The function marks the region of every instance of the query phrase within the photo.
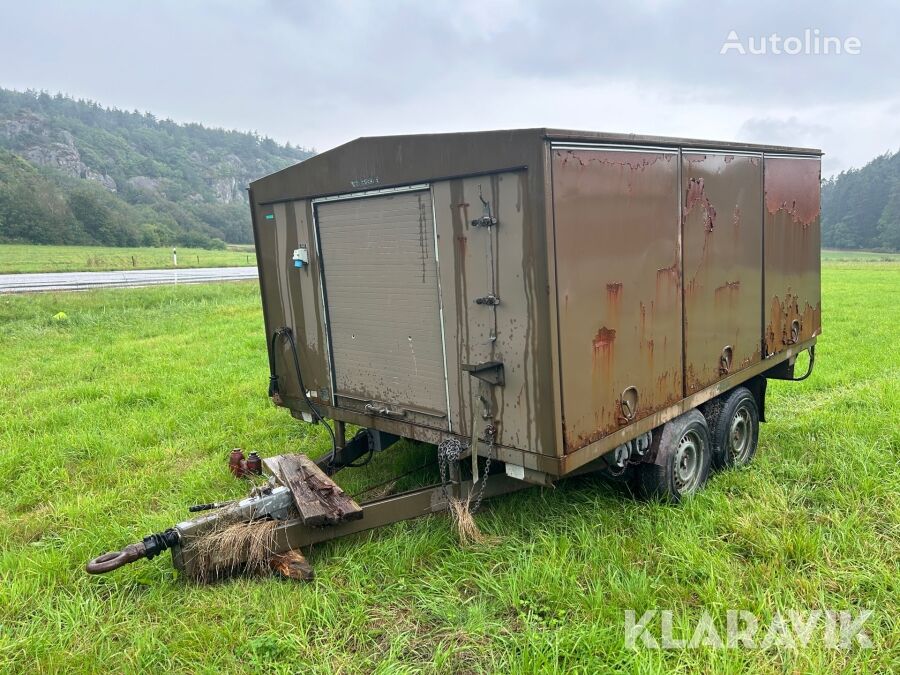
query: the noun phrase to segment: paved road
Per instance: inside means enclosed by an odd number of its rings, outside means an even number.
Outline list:
[[[143,287],[163,284],[196,283],[256,279],[258,274],[256,267],[222,267],[211,268],[168,270],[139,270],[108,272],[34,273],[0,275],[0,293],[34,292],[68,290],[85,290],[97,288]]]

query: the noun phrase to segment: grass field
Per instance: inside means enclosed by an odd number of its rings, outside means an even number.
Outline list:
[[[758,456],[751,467],[714,476],[704,491],[679,508],[632,500],[621,487],[596,477],[579,478],[497,499],[476,516],[481,529],[498,539],[490,546],[463,549],[456,543],[445,515],[426,517],[317,547],[308,555],[318,575],[310,585],[268,579],[239,579],[202,588],[175,577],[167,554],[100,578],[83,573],[84,561],[184,519],[188,505],[243,494],[246,488],[227,474],[225,455],[236,445],[268,455],[297,450],[317,454],[327,449],[323,433],[270,406],[266,397],[267,369],[257,286],[243,283],[0,298],[0,600],[0,672],[102,671],[259,672],[409,671],[754,672],[897,672],[900,662],[898,614],[900,546],[900,263],[825,264],[823,272],[823,329],[814,376],[802,383],[772,382]],[[865,626],[874,648],[829,649],[819,635],[807,647],[742,650],[624,648],[625,610],[671,609],[676,637],[688,637],[705,610],[723,632],[728,608],[751,611],[765,627],[777,612],[812,609],[857,610],[873,610]],[[371,474],[340,474],[349,490],[416,464],[423,447],[407,445],[377,458]],[[50,319],[63,310],[68,321]]]
[[[164,269],[173,267],[172,249],[168,247],[158,248],[130,248],[79,246],[50,246],[18,244],[0,244],[0,273],[98,271],[138,269]],[[253,247],[235,247],[222,250],[177,248],[178,267],[196,268],[255,265],[256,261]]]
[[[172,267],[172,248],[126,248],[79,246],[53,246],[0,244],[0,274],[30,272],[100,271],[137,269],[162,269]],[[178,263],[180,267],[208,267],[256,265],[255,251],[253,245],[229,245],[226,250],[178,249]],[[862,262],[900,262],[900,254],[875,252],[826,249],[822,253],[823,262],[857,263]]]
[[[821,256],[823,262],[900,262],[900,253],[891,253],[871,251],[845,250],[839,249],[822,249]]]

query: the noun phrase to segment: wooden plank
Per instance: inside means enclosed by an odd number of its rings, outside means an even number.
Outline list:
[[[351,498],[309,458],[301,454],[292,454],[268,459],[268,465],[281,483],[290,489],[303,524],[311,526],[333,525],[340,522],[362,518],[363,512],[361,507]]]

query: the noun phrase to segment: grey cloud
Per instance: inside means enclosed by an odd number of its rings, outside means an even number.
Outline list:
[[[627,3],[491,0],[354,0],[286,2],[271,0],[189,2],[166,0],[143,3],[35,1],[6,6],[0,28],[0,86],[43,88],[96,99],[108,105],[146,110],[179,120],[256,130],[303,145],[325,148],[358,135],[519,125],[578,125],[612,130],[708,137],[711,132],[795,144],[818,138],[848,162],[858,162],[897,143],[900,130],[888,110],[900,100],[900,50],[895,47],[900,9],[888,0],[866,2],[685,2],[642,0]],[[746,36],[801,34],[805,28],[818,28],[825,34],[862,39],[860,56],[719,55],[729,30]],[[841,117],[820,130],[822,110],[840,109]],[[632,115],[639,106],[654,108]]]
[[[690,89],[707,97],[752,97],[757,100],[801,101],[806,104],[882,96],[884,91],[900,89],[900,51],[894,45],[897,9],[893,2],[867,2],[865,13],[851,3],[718,2],[714,3],[603,3],[584,0],[564,3],[528,1],[508,5],[508,12],[478,12],[481,6],[443,0],[431,2],[348,3],[336,5],[271,3],[272,10],[292,24],[299,35],[329,55],[330,72],[356,84],[361,97],[388,91],[404,97],[415,79],[429,76],[423,87],[436,86],[447,78],[457,81],[462,77],[525,77],[601,80],[638,78],[651,84]],[[721,47],[731,29],[743,39],[773,34],[802,36],[806,28],[820,30],[822,36],[859,37],[863,45],[861,55],[813,56],[719,54]]]
[[[829,127],[818,123],[802,121],[794,116],[783,119],[764,117],[754,117],[745,121],[738,131],[739,140],[785,145],[816,147],[820,140],[832,131]]]

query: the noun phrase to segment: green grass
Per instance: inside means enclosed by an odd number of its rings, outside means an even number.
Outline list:
[[[900,253],[836,249],[823,249],[821,253],[822,262],[870,262],[874,261],[887,262],[900,262]]]
[[[99,271],[138,269],[163,269],[172,267],[172,251],[171,247],[153,248],[126,248],[91,246],[51,246],[24,244],[0,244],[0,273]],[[256,265],[254,247],[235,247],[222,250],[177,248],[178,267],[186,268]]]
[[[561,481],[556,489],[534,489],[494,500],[476,517],[482,530],[498,538],[492,546],[463,549],[456,544],[445,515],[426,517],[316,547],[308,554],[318,576],[310,585],[270,579],[238,579],[202,588],[175,577],[167,554],[97,578],[83,573],[84,561],[186,518],[187,505],[242,494],[246,488],[226,473],[226,453],[236,445],[268,455],[290,451],[320,454],[327,446],[322,430],[299,423],[266,401],[267,369],[257,286],[247,283],[0,297],[0,671],[356,672],[373,670],[651,672],[657,671],[896,672],[900,662],[898,613],[900,546],[900,302],[900,264],[826,265],[823,272],[823,330],[815,375],[803,383],[772,382],[759,453],[751,468],[716,475],[700,494],[679,508],[631,500],[621,487],[592,476]],[[819,638],[800,650],[625,650],[623,612],[672,609],[676,632],[691,629],[705,609],[722,627],[727,608],[753,611],[765,625],[778,610],[872,608],[866,627],[875,649],[828,650]],[[378,457],[371,474],[346,471],[339,480],[350,489],[417,463],[424,447],[409,444]],[[63,323],[50,318],[61,310],[70,318]]]

